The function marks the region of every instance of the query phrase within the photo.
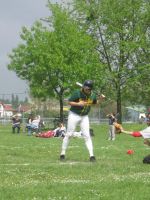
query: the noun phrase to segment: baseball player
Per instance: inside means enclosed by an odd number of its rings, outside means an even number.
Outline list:
[[[122,130],[122,133],[125,133],[130,135],[134,137],[143,137],[144,139],[144,144],[148,145],[149,147],[150,145],[150,141],[147,139],[150,139],[150,125],[148,125],[148,127],[140,131],[136,131],[132,132],[133,131],[128,131]]]
[[[85,141],[86,146],[89,152],[90,160],[90,161],[94,161],[96,160],[94,155],[93,152],[93,146],[92,141],[90,136],[89,127],[89,119],[88,114],[90,110],[90,108],[92,104],[96,104],[106,97],[102,95],[101,95],[97,101],[97,99],[96,94],[92,92],[93,86],[93,81],[89,80],[86,80],[83,84],[82,88],[74,91],[73,93],[69,99],[69,105],[71,106],[68,117],[67,130],[67,131],[63,140],[61,153],[60,156],[60,160],[64,160],[65,159],[66,149],[67,149],[70,138],[71,137],[73,137],[77,124],[80,123],[80,126],[83,137]]]

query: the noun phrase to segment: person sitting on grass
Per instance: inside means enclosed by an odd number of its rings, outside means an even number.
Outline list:
[[[58,127],[56,129],[52,130],[48,130],[48,131],[35,134],[36,137],[50,138],[51,137],[63,137],[64,138],[66,132],[66,128],[63,123],[60,122]]]
[[[54,132],[54,137],[64,137],[66,132],[66,128],[62,122],[60,122],[57,128],[53,130]]]
[[[35,134],[36,137],[47,138],[49,138],[54,137],[54,133],[55,134],[53,130],[48,130],[48,131],[40,133]]]
[[[31,133],[35,133],[33,132],[38,133],[39,129],[40,117],[41,116],[36,116],[31,122],[30,126],[28,126],[28,134],[29,136],[33,134]]]
[[[20,133],[20,130],[21,126],[20,128],[21,124],[21,119],[20,118],[17,114],[13,116],[12,119],[12,132],[15,133],[15,129],[17,129],[17,133]]]
[[[32,114],[31,116],[30,114],[27,120],[26,128],[27,132],[31,127],[32,122],[33,118]]]

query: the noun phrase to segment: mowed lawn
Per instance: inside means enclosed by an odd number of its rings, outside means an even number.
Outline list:
[[[94,150],[97,161],[94,163],[89,163],[89,156],[83,139],[79,138],[72,138],[70,142],[66,157],[66,161],[64,162],[59,161],[59,157],[62,141],[60,138],[52,138],[46,139],[33,136],[28,136],[24,133],[16,134],[11,134],[11,127],[4,126],[0,126],[0,200],[82,200],[150,200],[150,165],[142,163],[143,157],[150,154],[150,148],[144,145],[142,138],[137,138],[124,134],[117,135],[115,141],[107,141],[108,124],[105,125],[92,125],[95,135],[92,139],[93,140]],[[123,125],[126,130],[142,130],[147,125],[135,124],[127,124]],[[134,149],[134,155],[129,155],[126,153],[128,149]]]

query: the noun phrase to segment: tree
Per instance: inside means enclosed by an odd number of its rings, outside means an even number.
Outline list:
[[[129,102],[131,100],[137,102],[138,98],[141,94],[138,90],[135,91],[135,86],[140,86],[144,74],[150,74],[150,64],[149,66],[150,54],[149,48],[150,40],[149,42],[150,30],[149,24],[150,18],[150,6],[149,1],[145,0],[100,0],[102,1],[94,0],[85,0],[87,1],[74,0],[75,12],[74,12],[78,19],[80,18],[80,25],[86,27],[89,33],[93,38],[97,40],[97,52],[99,53],[100,61],[105,67],[105,75],[104,80],[106,86],[105,88],[111,96],[115,98],[117,103],[117,112],[120,113],[120,123],[122,118],[122,102],[127,100],[127,98]],[[150,93],[146,93],[148,98],[150,97]]]
[[[76,81],[82,81],[86,78],[90,78],[95,77],[98,72],[100,64],[98,60],[98,55],[95,49],[96,42],[83,30],[79,27],[77,22],[71,18],[68,12],[64,9],[57,5],[53,5],[49,3],[48,6],[52,12],[52,16],[51,16],[46,19],[42,20],[46,25],[44,26],[42,22],[36,22],[29,30],[25,27],[22,28],[21,39],[24,41],[17,48],[13,49],[10,55],[10,63],[8,66],[9,69],[15,71],[18,76],[23,79],[28,80],[32,94],[37,97],[41,98],[45,98],[50,97],[55,95],[59,99],[60,105],[60,117],[63,121],[63,104],[64,96],[68,94],[66,93],[74,87]]]
[[[15,97],[13,93],[11,96],[11,103],[14,108],[15,106]]]
[[[11,102],[12,106],[16,109],[19,105],[19,98],[17,94],[16,97],[13,93],[11,97]]]

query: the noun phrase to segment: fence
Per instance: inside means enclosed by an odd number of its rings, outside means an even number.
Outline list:
[[[59,120],[60,122],[59,118],[42,118],[42,119],[44,122],[46,128],[48,129],[52,129],[56,128],[56,125],[57,127]],[[108,123],[108,119],[106,118],[94,118],[90,117],[89,120],[90,118],[90,123],[93,124],[104,124]],[[11,125],[12,123],[11,119],[0,119],[0,125]],[[22,126],[25,127],[26,127],[27,118],[23,118],[22,121]],[[136,121],[123,121],[123,123],[131,123]],[[64,124],[67,125],[67,118],[65,118]]]
[[[46,127],[49,128],[56,127],[58,123],[60,120],[59,118],[42,118],[42,119],[44,122]],[[97,124],[102,123],[107,123],[108,121],[108,119],[102,119],[94,118],[90,118],[90,122],[93,123]],[[8,125],[10,124],[11,126],[12,121],[11,119],[0,119],[0,125]],[[28,118],[22,118],[22,124],[25,125],[26,125],[27,119]],[[64,121],[65,125],[67,124],[67,119],[66,117]]]

